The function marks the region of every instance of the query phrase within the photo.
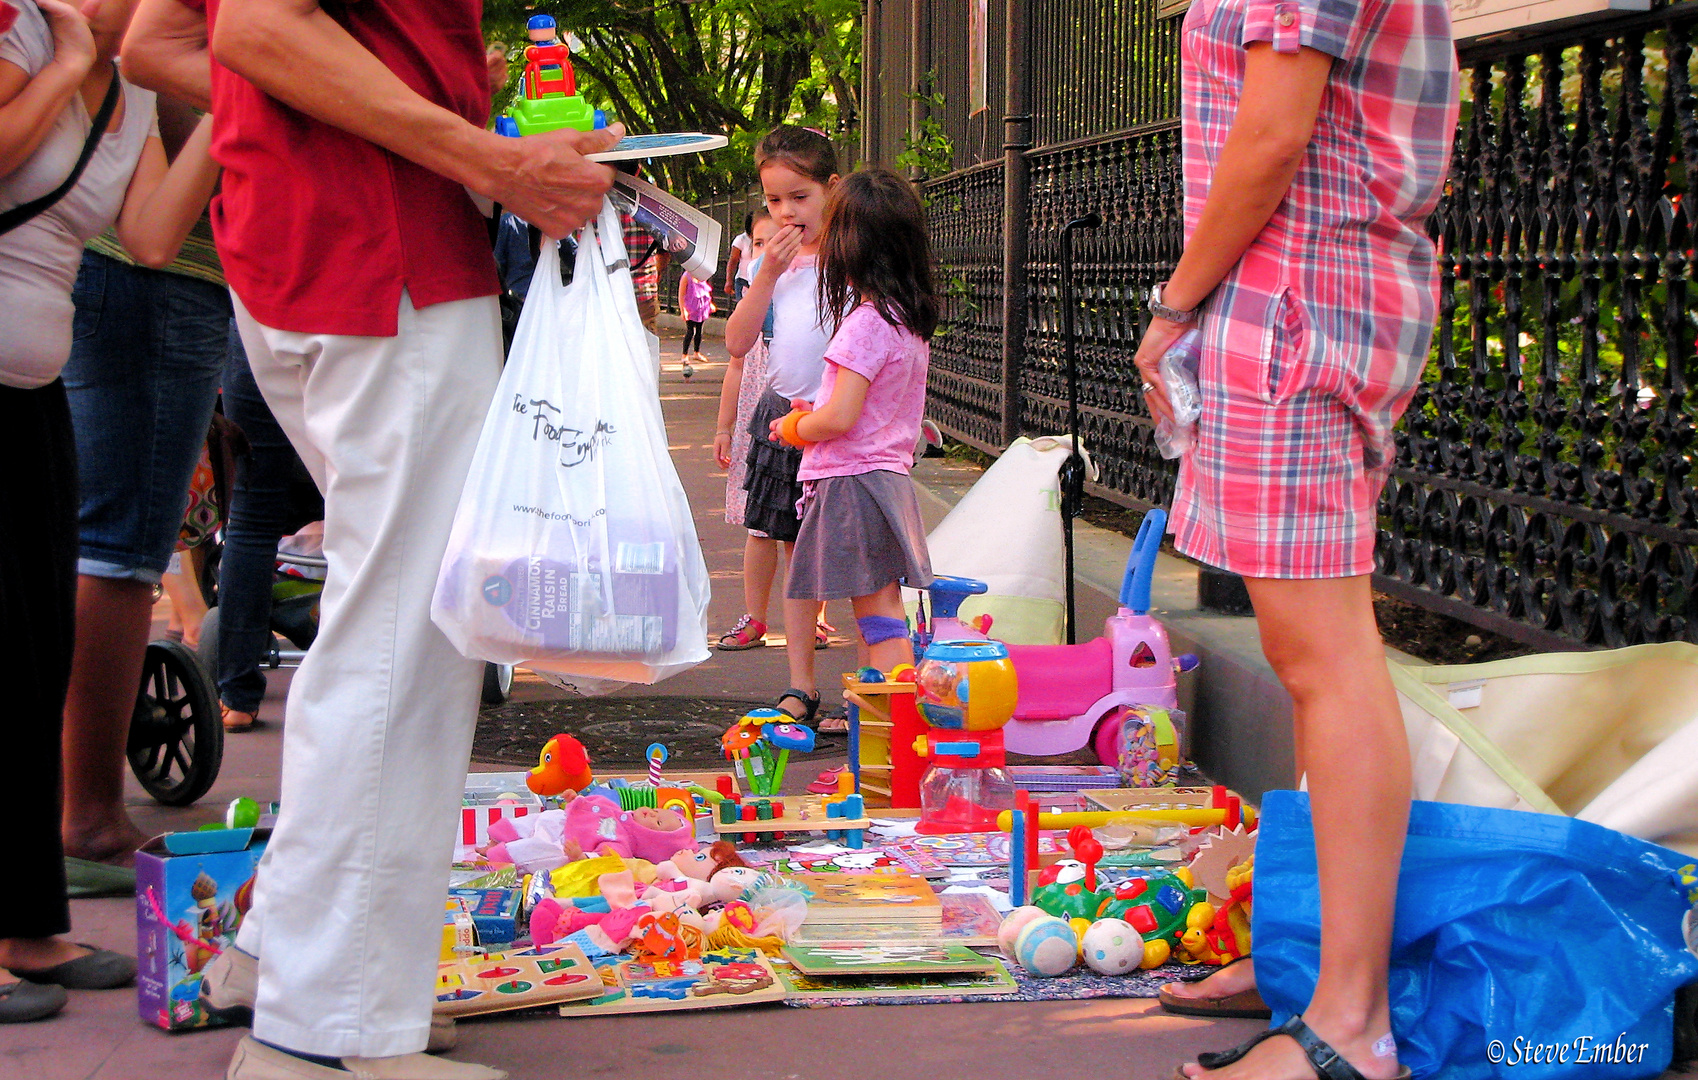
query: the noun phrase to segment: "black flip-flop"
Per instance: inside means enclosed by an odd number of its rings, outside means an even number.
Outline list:
[[[1216,998],[1195,998],[1173,995],[1165,987],[1158,989],[1158,1000],[1165,1011],[1178,1015],[1220,1018],[1270,1019],[1273,1014],[1255,987],[1232,994]],[[1232,960],[1216,969],[1216,973],[1252,957],[1248,954]]]
[[[1299,1014],[1283,1024],[1263,1031],[1232,1050],[1216,1053],[1200,1053],[1196,1062],[1210,1071],[1226,1067],[1243,1058],[1256,1046],[1270,1038],[1287,1035],[1297,1043],[1320,1080],[1365,1080],[1362,1074],[1323,1040],[1318,1037]],[[1403,1066],[1395,1080],[1410,1080],[1412,1075],[1408,1066]],[[1180,1068],[1174,1072],[1175,1080],[1193,1080]]]
[[[821,701],[820,691],[816,690],[811,695],[791,686],[775,702],[773,707],[791,717],[796,723],[811,724],[817,715]],[[800,715],[783,708],[783,701],[793,698],[805,704],[805,713]]]

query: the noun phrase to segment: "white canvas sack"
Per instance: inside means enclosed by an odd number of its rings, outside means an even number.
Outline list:
[[[618,213],[607,201],[598,219],[581,230],[572,284],[561,286],[557,244],[543,243],[505,371],[482,431],[454,523],[432,606],[433,620],[466,657],[527,666],[585,692],[602,692],[619,683],[659,681],[705,660],[709,582],[686,496],[670,458],[658,393],[658,369],[637,309]]]
[[[1017,438],[986,471],[926,539],[934,574],[967,577],[987,583],[987,594],[968,598],[959,611],[964,621],[986,612],[993,617],[992,637],[1012,644],[1050,644],[1062,641],[1064,617],[1064,566],[1058,474],[1069,453],[1070,437]],[[1088,479],[1096,479],[1096,467],[1084,452]]]
[[[1568,815],[1698,856],[1698,645],[1675,642],[1604,651],[1545,654],[1474,665],[1421,668],[1390,664],[1411,744],[1415,798]]]

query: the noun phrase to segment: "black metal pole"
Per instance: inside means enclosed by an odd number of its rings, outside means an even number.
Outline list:
[[[1006,448],[1020,435],[1022,390],[1028,320],[1027,269],[1029,213],[1029,162],[1025,155],[1033,143],[1033,122],[1029,107],[1031,76],[1029,57],[1031,0],[1005,0],[1004,200],[1003,209],[1003,296],[1002,301],[1000,447]]]
[[[1080,450],[1080,436],[1078,412],[1078,380],[1074,321],[1072,235],[1074,229],[1093,229],[1101,225],[1101,216],[1093,211],[1069,221],[1063,227],[1060,239],[1060,292],[1068,400],[1068,430],[1070,438],[1070,451],[1058,478],[1060,493],[1064,551],[1065,627],[1067,645],[1076,643],[1075,567],[1073,519],[1082,513],[1085,466]]]

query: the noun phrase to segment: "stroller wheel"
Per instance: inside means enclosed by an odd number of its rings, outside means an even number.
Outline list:
[[[514,670],[511,665],[486,662],[484,673],[481,699],[483,704],[494,705],[504,704],[510,696]]]
[[[166,805],[185,806],[194,803],[213,785],[221,766],[225,734],[212,684],[194,653],[178,642],[156,641],[148,645],[141,687],[128,736],[127,757],[138,780],[153,798]]]

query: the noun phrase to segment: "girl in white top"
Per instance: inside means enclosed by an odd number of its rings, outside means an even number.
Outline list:
[[[745,355],[755,344],[770,306],[773,312],[772,336],[767,348],[767,390],[751,415],[744,524],[783,543],[787,560],[801,524],[795,507],[803,494],[797,476],[801,461],[800,450],[770,440],[770,422],[789,413],[794,402],[813,403],[824,373],[824,354],[830,339],[819,310],[815,264],[827,194],[838,181],[835,149],[823,133],[786,125],[767,133],[756,150],[756,162],[769,211],[780,227],[766,245],[760,267],[726,324],[726,348],[731,355]],[[786,599],[783,605],[790,685],[775,705],[806,723],[814,720],[821,702],[814,671],[818,602]]]
[[[0,456],[0,612],[0,679],[15,692],[5,731],[17,760],[16,823],[24,837],[11,896],[0,907],[0,1022],[40,1019],[57,1011],[66,1001],[61,987],[12,979],[74,964],[78,986],[93,989],[126,985],[136,973],[129,957],[74,944],[61,936],[70,930],[58,807],[62,713],[70,667],[76,588],[77,518],[75,451],[61,370],[71,349],[72,289],[85,242],[116,222],[119,239],[139,262],[159,267],[172,259],[209,199],[218,173],[208,156],[209,116],[169,167],[156,128],[154,94],[122,83],[112,117],[77,183],[53,205],[0,237]],[[135,0],[92,0],[80,10],[58,0],[0,0],[0,212],[29,203],[59,188],[71,174],[117,71],[113,63]]]

